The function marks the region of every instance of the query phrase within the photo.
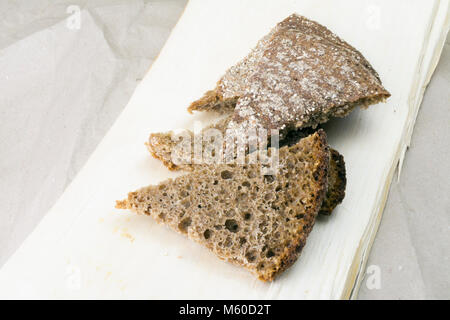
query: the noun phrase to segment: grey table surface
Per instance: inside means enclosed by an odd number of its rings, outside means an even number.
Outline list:
[[[0,267],[9,258],[55,202],[86,161],[126,104],[136,86],[156,57],[184,8],[186,0],[144,1],[133,0],[55,1],[17,1],[5,0],[0,3],[0,130]],[[407,153],[400,179],[393,181],[381,224],[368,260],[369,275],[363,281],[359,295],[359,299],[450,299],[450,182],[449,178],[450,136],[450,37],[448,37],[439,64],[426,92],[417,120],[410,148]],[[72,19],[79,8],[81,21],[79,29]],[[371,276],[374,269],[380,280],[374,284]]]

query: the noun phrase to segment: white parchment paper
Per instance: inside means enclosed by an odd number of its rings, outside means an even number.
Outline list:
[[[126,104],[134,89],[148,70],[182,11],[186,1],[5,1],[0,2],[0,147],[0,266],[10,256],[48,210],[73,178]],[[382,273],[381,289],[370,290],[363,284],[361,293],[363,298],[449,297],[449,244],[448,232],[450,207],[445,192],[449,190],[448,182],[439,176],[448,176],[448,166],[443,166],[444,172],[434,170],[439,164],[433,162],[435,151],[444,152],[440,159],[446,159],[450,151],[445,143],[435,150],[428,148],[430,139],[443,142],[449,134],[445,127],[448,104],[442,95],[449,92],[448,54],[444,52],[442,72],[440,81],[433,90],[433,96],[426,98],[424,103],[441,111],[423,111],[433,115],[425,120],[419,138],[422,143],[421,149],[415,151],[416,167],[409,167],[407,156],[401,182],[393,187],[392,205],[388,201],[386,224],[382,224],[379,239],[375,243],[374,252],[368,264],[380,266]],[[377,8],[375,1],[368,7],[369,13]],[[433,120],[442,124],[430,126]],[[418,187],[430,183],[425,190]]]

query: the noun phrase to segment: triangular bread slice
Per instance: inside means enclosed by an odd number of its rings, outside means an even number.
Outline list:
[[[347,182],[345,165],[344,158],[339,152],[334,149],[330,148],[330,159],[328,173],[328,189],[320,210],[318,214],[330,216],[338,204],[341,203],[345,197],[346,184]]]
[[[118,201],[116,207],[123,209],[131,209],[140,214],[145,214],[200,243],[215,253],[218,257],[246,268],[258,276],[261,280],[270,281],[293,264],[297,259],[313,226],[327,190],[327,171],[329,164],[329,152],[324,131],[320,130],[290,147],[286,146],[279,149],[279,166],[277,172],[270,176],[261,175],[261,164],[228,164],[195,166],[191,173],[174,179],[169,179],[157,185],[144,188],[129,194],[126,200]]]
[[[334,208],[342,202],[345,196],[346,182],[346,170],[343,156],[336,150],[330,148],[330,161],[328,173],[328,190],[321,209],[319,213],[323,215],[329,215],[333,212]],[[160,160],[165,166],[174,171],[181,170],[190,171],[197,165],[191,162],[187,163],[180,163],[174,164],[172,155],[176,158],[182,158],[172,153],[176,152],[176,147],[177,142],[172,132],[165,133],[154,133],[150,135],[147,145],[149,151],[153,157]],[[315,131],[304,129],[292,131],[286,136],[284,140],[280,141],[280,147],[285,145],[290,146],[297,143],[301,139]],[[227,117],[203,129],[202,132],[206,130],[213,129],[219,130],[224,135],[230,118]],[[194,133],[190,131],[185,132],[190,135],[193,144],[194,139]],[[206,148],[205,141],[203,147]],[[195,149],[191,146],[191,150]]]
[[[328,190],[319,213],[322,215],[331,215],[337,205],[341,203],[345,197],[346,183],[347,183],[346,174],[346,170],[344,158],[338,151],[330,147],[329,146],[330,154],[330,160],[328,172]],[[290,131],[284,139],[280,143],[280,147],[287,146],[291,146],[297,143],[301,139],[311,134],[316,130],[308,128],[310,129],[302,129]]]
[[[224,112],[234,111],[234,117],[230,125],[238,136],[249,127],[260,127],[268,129],[289,130],[293,128],[315,127],[319,124],[327,121],[332,117],[343,117],[358,106],[365,107],[385,100],[391,95],[382,85],[378,74],[360,52],[338,37],[325,27],[300,15],[293,14],[275,26],[268,35],[261,39],[248,56],[227,71],[217,84],[215,89],[207,92],[202,98],[192,103],[187,110],[194,111],[214,110]]]

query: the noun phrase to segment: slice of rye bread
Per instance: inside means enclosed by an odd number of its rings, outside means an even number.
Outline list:
[[[212,110],[223,112],[234,112],[233,121],[230,122],[230,128],[235,130],[238,137],[248,128],[259,127],[270,129],[278,129],[281,133],[292,128],[314,127],[327,121],[332,117],[343,117],[358,106],[365,107],[385,100],[391,95],[382,85],[378,74],[360,52],[338,37],[325,27],[300,15],[293,14],[275,26],[244,59],[228,70],[218,82],[215,89],[209,91],[200,99],[192,103],[188,108],[188,112]]]
[[[345,196],[346,182],[346,175],[344,157],[335,150],[330,148],[330,162],[328,172],[328,187],[327,192],[321,207],[319,214],[328,216],[332,214],[333,210],[342,202]]]
[[[327,170],[329,166],[329,152],[324,131],[320,130],[289,147],[285,146],[279,149],[279,167],[277,173],[271,176],[261,175],[261,164],[233,165],[206,165],[194,167],[191,173],[174,179],[169,179],[157,185],[143,188],[129,194],[127,200],[117,201],[116,208],[131,209],[138,213],[147,215],[196,241],[210,249],[220,258],[244,267],[251,271],[264,281],[271,281],[295,262],[305,244],[322,204],[327,188]]]
[[[346,180],[346,172],[344,158],[338,151],[330,148],[330,161],[328,173],[328,190],[320,212],[323,215],[330,215],[336,206],[342,202],[345,196]],[[149,140],[146,144],[153,157],[162,161],[165,166],[174,171],[179,170],[192,171],[196,164],[179,162],[176,165],[173,161],[172,154],[176,149],[175,147],[178,142],[173,136],[173,132],[167,132],[165,133],[157,133],[151,134]],[[291,146],[297,143],[301,139],[315,132],[314,130],[304,129],[290,132],[280,143],[280,147],[287,146]],[[225,118],[216,123],[205,128],[203,131],[210,129],[217,129],[224,135],[229,118]],[[191,145],[190,149],[193,151],[194,135],[191,131],[187,131],[191,138]],[[203,150],[205,150],[207,142],[203,141]],[[179,156],[175,155],[175,158],[182,158]]]
[[[346,170],[344,158],[338,151],[330,147],[330,160],[328,172],[328,187],[326,195],[321,208],[318,214],[330,216],[336,206],[340,204],[345,197],[346,181]],[[292,146],[305,137],[317,131],[309,128],[290,131],[284,139],[280,143],[280,147],[287,146]]]

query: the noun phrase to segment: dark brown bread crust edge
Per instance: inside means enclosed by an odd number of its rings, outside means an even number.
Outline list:
[[[284,251],[280,258],[280,262],[276,270],[268,273],[263,273],[259,274],[259,279],[263,281],[273,281],[278,276],[294,264],[300,255],[302,250],[306,243],[307,238],[315,223],[315,219],[320,209],[322,203],[327,191],[327,187],[328,171],[330,155],[329,149],[325,132],[321,129],[316,132],[320,142],[323,147],[321,151],[318,155],[316,161],[318,165],[315,169],[314,174],[317,175],[317,183],[318,189],[316,206],[310,208],[305,215],[309,218],[306,223],[302,228],[302,230],[298,230],[298,236],[295,242],[291,243]]]
[[[329,175],[335,175],[333,183],[329,181],[329,188],[326,195],[321,208],[318,214],[329,216],[337,206],[342,202],[345,197],[345,192],[347,180],[346,177],[346,170],[344,158],[339,152],[331,148],[330,149],[330,162]]]

